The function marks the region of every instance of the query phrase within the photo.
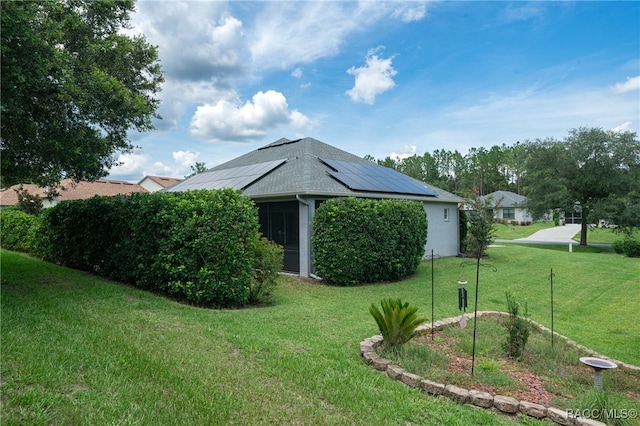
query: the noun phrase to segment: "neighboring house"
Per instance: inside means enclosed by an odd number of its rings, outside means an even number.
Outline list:
[[[173,178],[169,177],[151,176],[145,176],[138,184],[143,187],[149,192],[153,193],[169,187],[174,185],[182,181],[184,179]]]
[[[312,138],[289,140],[283,138],[187,179],[165,190],[171,192],[204,189],[234,188],[253,199],[258,208],[261,232],[268,238],[283,246],[285,251],[284,270],[308,277],[314,273],[311,229],[315,212],[322,202],[330,198],[351,196],[377,199],[388,198],[413,200],[422,202],[428,218],[428,236],[425,246],[425,254],[434,249],[434,254],[442,256],[454,256],[458,254],[459,240],[459,219],[458,206],[463,200],[458,196],[415,180],[392,169],[386,168]]]
[[[93,182],[86,181],[82,181],[75,183],[70,179],[61,180],[60,188],[58,189],[59,195],[52,198],[47,198],[48,194],[48,189],[32,184],[24,184],[21,186],[31,194],[40,196],[43,201],[43,207],[50,207],[64,200],[74,200],[91,198],[96,195],[105,196],[111,196],[121,194],[128,194],[136,192],[150,192],[140,185],[118,180],[97,180]],[[11,187],[0,189],[0,206],[13,206],[18,204],[18,197],[16,191],[21,185],[18,184]]]
[[[532,220],[530,215],[522,206],[527,197],[508,191],[496,191],[481,197],[481,199],[485,200],[491,196],[493,203],[497,203],[497,206],[494,212],[494,218],[498,220],[505,220],[509,223],[513,222],[517,223],[524,222],[531,222]]]

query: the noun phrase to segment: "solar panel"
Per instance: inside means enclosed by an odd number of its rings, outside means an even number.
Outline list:
[[[436,192],[430,189],[425,187],[407,176],[392,169],[374,164],[367,164],[350,162],[346,161],[320,158],[320,160],[333,170],[328,171],[328,174],[349,188],[356,191],[408,194],[412,195],[433,196],[437,196]]]
[[[200,173],[171,188],[171,191],[178,191],[202,189],[215,189],[230,188],[238,190],[242,190],[278,167],[288,160],[282,159],[250,165],[220,170],[214,170]]]

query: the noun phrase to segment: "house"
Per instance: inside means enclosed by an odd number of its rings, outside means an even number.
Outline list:
[[[261,232],[268,238],[284,247],[284,270],[308,277],[314,273],[311,231],[315,211],[326,199],[349,196],[382,199],[387,198],[413,200],[422,202],[428,219],[428,238],[425,245],[426,254],[432,251],[441,256],[453,256],[458,254],[459,240],[459,224],[458,203],[464,201],[458,196],[413,179],[394,170],[386,168],[312,138],[292,140],[283,138],[185,180],[165,190],[171,192],[204,189],[234,188],[253,199],[258,208]]]
[[[532,217],[522,206],[527,197],[508,191],[496,191],[481,197],[484,201],[488,198],[492,198],[493,202],[498,204],[494,212],[494,218],[497,220],[505,220],[509,223],[513,223],[532,222]]]
[[[166,177],[147,175],[141,180],[137,183],[151,193],[156,192],[176,184],[182,181],[183,179],[174,178],[170,177]]]
[[[93,182],[86,181],[74,182],[70,179],[65,179],[60,182],[59,195],[47,199],[49,189],[32,184],[15,185],[7,188],[0,189],[0,206],[13,206],[18,204],[18,196],[16,191],[21,187],[33,195],[38,195],[43,201],[43,208],[51,207],[64,200],[74,200],[90,198],[97,195],[102,196],[111,196],[121,194],[128,194],[136,192],[150,192],[140,185],[124,181],[100,179]]]

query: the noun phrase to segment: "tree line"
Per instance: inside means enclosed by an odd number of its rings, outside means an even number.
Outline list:
[[[580,211],[582,218],[582,233],[581,244],[586,245],[586,231],[589,224],[605,220],[625,231],[640,227],[640,142],[635,132],[625,131],[606,131],[600,128],[583,127],[570,130],[564,139],[546,138],[487,148],[472,148],[464,155],[458,151],[441,149],[400,159],[395,158],[376,159],[368,154],[365,158],[380,165],[392,168],[414,178],[463,197],[468,197],[472,194],[481,196],[500,190],[510,191],[528,197],[524,206],[537,220],[553,209],[565,212]]]
[[[416,179],[458,195],[464,196],[470,191],[474,191],[480,195],[485,195],[498,190],[505,190],[524,195],[525,190],[523,180],[525,170],[526,152],[527,144],[517,142],[513,145],[495,145],[490,148],[471,148],[465,155],[457,150],[453,151],[441,149],[419,155],[415,154],[405,158],[392,158],[388,156],[383,159],[376,159],[368,154],[365,158],[380,165],[391,168]]]

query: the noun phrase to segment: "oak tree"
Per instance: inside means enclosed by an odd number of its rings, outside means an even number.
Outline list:
[[[540,218],[552,209],[559,209],[568,212],[576,210],[580,211],[582,216],[580,245],[586,246],[588,225],[599,221],[609,208],[609,219],[627,226],[639,226],[638,215],[633,213],[633,205],[638,202],[639,187],[638,172],[640,165],[640,143],[635,132],[606,131],[599,128],[580,128],[570,130],[568,136],[562,141],[549,139],[527,143],[526,189],[527,199],[525,206],[532,214],[533,218]]]
[[[109,0],[15,1],[1,1],[1,155],[2,186],[28,182],[54,187],[64,178],[93,180],[106,176],[108,169],[116,163],[116,152],[128,152],[134,148],[128,137],[128,131],[150,131],[159,103],[156,97],[163,79],[156,48],[148,43],[142,35],[128,35],[123,31],[129,28],[130,13],[134,11],[134,0]]]

